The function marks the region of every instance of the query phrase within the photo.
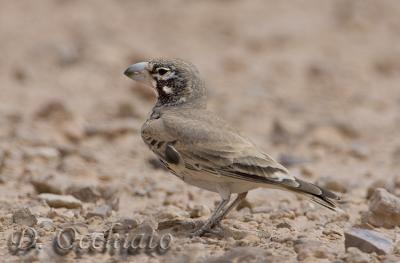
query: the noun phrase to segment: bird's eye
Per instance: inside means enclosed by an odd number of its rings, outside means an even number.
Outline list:
[[[166,68],[159,68],[157,72],[158,72],[159,75],[164,75],[165,74],[170,70]]]

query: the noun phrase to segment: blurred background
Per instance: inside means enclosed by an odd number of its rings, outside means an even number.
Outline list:
[[[46,232],[45,237],[50,237],[59,223],[83,221],[87,225],[100,224],[104,221],[89,221],[87,214],[102,205],[110,206],[108,212],[99,217],[111,221],[126,217],[161,221],[160,211],[171,211],[166,217],[195,218],[207,214],[219,196],[186,185],[162,169],[141,140],[139,130],[156,99],[152,91],[129,80],[122,74],[128,65],[155,57],[178,57],[196,64],[207,84],[210,108],[246,134],[261,148],[288,166],[294,174],[344,194],[343,206],[352,224],[360,220],[360,211],[368,210],[368,191],[378,185],[395,194],[399,185],[400,149],[400,1],[349,0],[327,1],[276,1],[254,0],[185,1],[75,0],[10,1],[2,0],[0,4],[0,212],[6,219],[16,208],[30,206],[35,217],[48,218],[50,209],[38,201],[38,193],[72,194],[79,197],[82,186],[99,187],[101,198],[84,201],[83,210],[69,218],[70,209],[61,208],[52,219],[55,228]],[[307,201],[274,191],[258,190],[248,198],[254,208],[268,206],[269,212],[292,211],[304,216],[309,206]],[[297,253],[291,245],[260,239],[251,246],[267,247],[271,254],[294,259]],[[238,244],[222,239],[215,245],[206,245],[202,255],[217,254]],[[271,214],[262,214],[249,229],[275,229],[274,222],[262,220]],[[286,234],[293,236],[293,229],[301,233],[308,229],[315,229],[317,222],[309,224],[290,218],[295,226]],[[342,236],[329,244],[339,253],[344,253]],[[249,211],[231,217],[239,224]],[[3,220],[1,224],[4,231],[16,226]],[[194,207],[205,214],[190,215]],[[328,218],[330,214],[316,210]],[[340,219],[335,227],[342,228]]]

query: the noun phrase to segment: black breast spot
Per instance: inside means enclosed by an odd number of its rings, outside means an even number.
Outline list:
[[[181,158],[179,154],[174,147],[168,144],[165,151],[166,161],[169,163],[177,165],[180,163]]]

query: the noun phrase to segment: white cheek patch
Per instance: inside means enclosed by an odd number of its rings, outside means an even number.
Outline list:
[[[154,88],[157,86],[157,81],[153,79],[152,81],[151,79],[151,83]]]
[[[172,88],[168,87],[169,86],[165,86],[161,89],[167,94],[172,94],[173,92]]]
[[[159,79],[163,80],[167,80],[171,78],[175,75],[175,72],[171,71],[167,72],[166,74],[159,76]]]

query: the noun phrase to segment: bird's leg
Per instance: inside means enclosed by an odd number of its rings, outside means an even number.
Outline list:
[[[215,221],[219,216],[224,207],[229,203],[231,194],[229,190],[226,186],[217,184],[217,187],[216,187],[222,199],[221,201],[216,208],[213,213],[210,217],[201,228],[192,233],[192,236],[200,236],[211,229],[215,224]]]
[[[226,199],[222,199],[221,201],[216,208],[213,213],[210,217],[199,229],[192,233],[193,236],[201,236],[206,232],[210,230],[215,224],[215,221],[218,217],[221,211],[229,202],[230,198],[229,197]]]
[[[220,213],[215,219],[210,227],[211,228],[220,223],[221,220],[236,206],[245,198],[248,192],[246,192],[238,194],[236,198],[230,205],[220,212]]]

